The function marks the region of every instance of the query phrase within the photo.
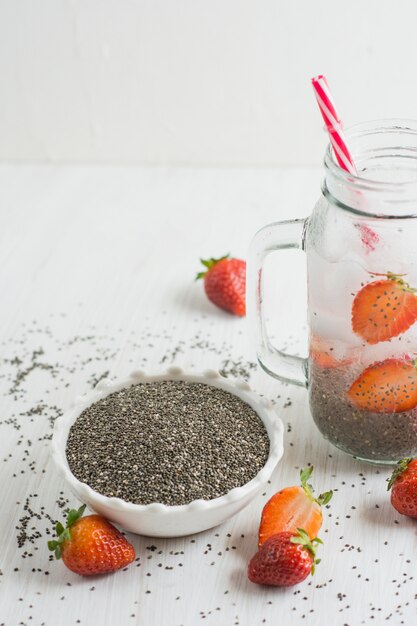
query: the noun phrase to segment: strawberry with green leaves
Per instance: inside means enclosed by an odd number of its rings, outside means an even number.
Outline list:
[[[271,536],[265,541],[251,560],[248,567],[248,578],[256,584],[278,586],[291,586],[301,583],[310,573],[314,575],[315,567],[320,561],[316,556],[317,545],[323,542],[317,537],[311,539],[306,531],[299,528],[296,533],[288,532],[281,532]]]
[[[211,258],[207,260],[200,259],[206,270],[197,274],[196,279],[204,279],[204,289],[209,300],[217,306],[227,311],[239,316],[245,316],[246,312],[246,262],[226,255],[218,259]]]
[[[66,528],[59,521],[55,528],[57,539],[48,542],[49,549],[54,552],[56,559],[62,559],[67,567],[74,572],[81,575],[93,575],[111,572],[125,567],[135,559],[135,550],[121,532],[100,515],[90,515],[82,518],[86,506],[84,505],[77,510],[70,510],[67,515]]]
[[[417,518],[417,459],[409,458],[405,458],[397,463],[397,465],[388,483],[388,490],[391,490],[391,504],[399,513],[410,517]]]

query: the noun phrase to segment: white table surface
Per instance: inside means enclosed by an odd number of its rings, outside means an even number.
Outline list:
[[[192,626],[202,623],[218,626],[269,624],[335,626],[370,624],[416,624],[417,612],[417,586],[415,578],[416,522],[398,515],[391,507],[386,490],[387,469],[363,464],[341,453],[321,438],[307,412],[305,390],[280,384],[253,366],[254,357],[245,322],[214,308],[204,297],[202,285],[193,281],[199,258],[229,252],[245,257],[252,234],[266,222],[309,214],[319,190],[320,170],[170,169],[165,168],[8,166],[0,167],[0,316],[1,372],[0,460],[2,505],[0,519],[0,625],[83,625]],[[52,520],[61,517],[63,507],[80,505],[57,476],[49,455],[53,419],[104,375],[123,376],[133,369],[165,367],[173,363],[198,369],[219,368],[230,374],[249,374],[251,385],[276,403],[277,411],[285,425],[285,453],[265,494],[224,525],[192,537],[165,540],[129,535],[140,559],[125,571],[91,579],[77,576],[50,558],[46,543]],[[258,587],[247,580],[246,564],[256,549],[256,537],[261,509],[268,496],[281,487],[297,483],[299,469],[309,463],[315,465],[314,482],[318,492],[331,487],[336,492],[324,519],[322,560],[313,579],[288,590]],[[305,332],[302,326],[305,302],[301,252],[292,265],[286,261],[285,298],[280,291],[276,341],[302,351]]]

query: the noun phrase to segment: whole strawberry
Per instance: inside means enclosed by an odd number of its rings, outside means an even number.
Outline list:
[[[398,462],[397,466],[392,475],[388,483],[388,490],[391,489],[391,502],[394,508],[401,514],[411,517],[417,518],[417,459],[406,458]]]
[[[121,532],[100,515],[90,515],[82,518],[85,508],[84,504],[79,510],[69,510],[67,517],[67,524],[65,528],[59,521],[55,528],[58,539],[48,542],[49,549],[54,552],[57,559],[62,559],[67,567],[74,572],[81,575],[96,575],[115,571],[126,566],[134,560],[135,556],[134,549]]]
[[[310,539],[307,533],[302,529],[297,529],[297,534],[290,532],[281,532],[272,536],[265,541],[251,560],[248,567],[248,576],[251,581],[257,584],[279,586],[292,586],[302,582],[310,573],[314,575],[315,565],[321,561],[315,558],[316,550],[315,543],[322,543],[319,538]]]
[[[206,294],[209,300],[217,306],[238,316],[245,316],[246,312],[245,294],[246,292],[246,262],[226,255],[218,259],[213,258],[206,260],[200,259],[206,270],[197,274],[196,279],[204,278],[204,286]]]

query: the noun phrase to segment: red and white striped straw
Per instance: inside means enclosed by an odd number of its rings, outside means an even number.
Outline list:
[[[322,74],[312,79],[312,83],[314,91],[323,119],[325,123],[334,152],[338,162],[341,168],[349,172],[350,174],[357,175],[357,171],[346,142],[342,127],[342,123],[337,113],[331,93],[326,79]]]

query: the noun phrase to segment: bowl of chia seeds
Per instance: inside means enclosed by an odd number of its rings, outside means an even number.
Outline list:
[[[188,374],[178,367],[174,367],[154,376],[135,371],[128,379],[114,382],[102,380],[93,391],[78,400],[73,408],[56,420],[52,442],[52,454],[58,469],[77,498],[95,511],[129,531],[154,537],[173,537],[196,533],[218,525],[242,509],[262,490],[283,453],[283,425],[271,404],[255,394],[247,383],[226,379],[217,372],[209,371],[202,374]]]

